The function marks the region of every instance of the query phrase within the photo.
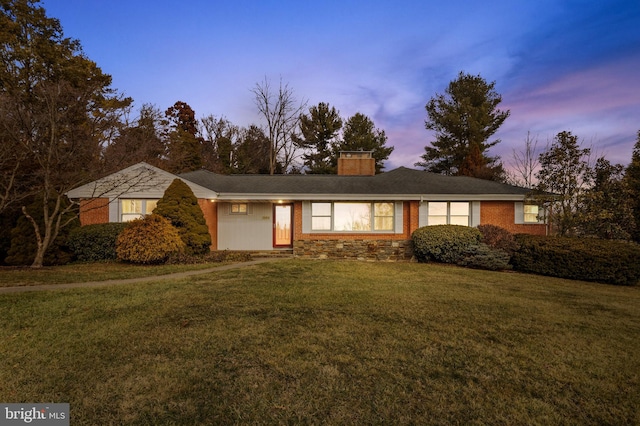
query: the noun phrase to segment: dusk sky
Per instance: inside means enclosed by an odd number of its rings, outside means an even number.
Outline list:
[[[512,161],[512,150],[521,150],[528,132],[537,137],[541,148],[559,132],[567,129],[613,163],[628,164],[640,125],[640,0],[490,0],[482,2],[456,0],[440,1],[218,1],[194,0],[182,2],[155,0],[46,0],[41,3],[49,16],[60,19],[66,37],[79,39],[87,56],[113,77],[113,87],[135,100],[135,109],[149,102],[164,111],[178,100],[188,103],[200,118],[207,115],[224,116],[237,125],[261,124],[251,89],[266,78],[276,86],[281,79],[293,89],[299,101],[306,100],[310,107],[324,101],[337,109],[345,120],[357,112],[368,115],[388,136],[387,146],[395,147],[384,170],[400,166],[413,167],[434,135],[424,128],[426,103],[462,71],[496,82],[496,91],[502,95],[501,109],[509,109],[512,113],[495,137],[503,140],[489,154],[500,156],[507,167]]]

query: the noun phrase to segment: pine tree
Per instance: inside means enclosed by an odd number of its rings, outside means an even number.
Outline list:
[[[167,140],[167,168],[174,173],[181,173],[200,169],[203,165],[202,150],[203,141],[198,135],[198,126],[193,109],[185,102],[178,101],[172,106],[166,110],[165,115],[168,121]]]
[[[456,80],[451,81],[444,94],[440,94],[430,100],[425,107],[427,112],[426,129],[436,132],[436,140],[431,142],[431,146],[426,146],[422,161],[415,164],[429,171],[449,175],[463,175],[498,181],[504,180],[505,171],[498,157],[489,157],[486,152],[501,140],[488,141],[511,113],[497,109],[498,104],[502,101],[502,97],[495,90],[495,82],[487,83],[482,77],[461,73]]]
[[[333,107],[330,108],[328,104],[320,102],[317,106],[312,106],[309,110],[309,114],[301,115],[300,120],[300,127],[301,137],[294,135],[293,139],[297,146],[307,151],[303,155],[304,166],[306,167],[306,173],[313,174],[324,174],[335,173],[335,168],[331,163],[333,153],[337,135],[342,127],[342,121],[337,110]]]
[[[372,120],[364,114],[357,113],[348,119],[344,126],[343,135],[343,141],[337,146],[332,159],[332,163],[337,167],[338,156],[340,151],[372,151],[372,155],[375,160],[375,169],[376,173],[380,173],[384,166],[384,162],[395,148],[385,146],[387,137],[384,131],[376,128]]]
[[[163,196],[158,202],[156,207],[153,213],[164,217],[170,221],[172,225],[178,229],[181,238],[187,247],[185,251],[189,254],[203,254],[209,251],[211,243],[211,238],[202,210],[198,204],[198,201],[189,186],[180,179],[175,179],[166,190]]]

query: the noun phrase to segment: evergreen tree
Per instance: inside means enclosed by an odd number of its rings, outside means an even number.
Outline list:
[[[632,235],[633,240],[640,243],[640,131],[638,131],[637,140],[634,146],[632,156],[631,162],[627,168],[625,174],[625,180],[630,192],[630,198],[632,206],[633,215],[636,227]]]
[[[613,165],[603,157],[597,160],[595,165],[589,172],[591,187],[584,194],[582,198],[580,216],[580,232],[589,236],[593,236],[603,239],[615,239],[628,240],[635,231],[636,225],[633,216],[632,204],[633,200],[627,181],[623,176],[624,167],[618,164]]]
[[[177,228],[181,238],[187,248],[187,253],[194,254],[202,254],[207,253],[210,249],[211,239],[204,216],[197,199],[188,185],[179,179],[175,179],[166,190],[163,196],[158,202],[156,207],[152,212],[169,220],[173,226]]]
[[[234,150],[234,165],[233,172],[239,174],[269,174],[271,166],[269,160],[269,141],[262,129],[255,125],[250,125],[248,129],[241,130],[238,144]],[[282,173],[282,165],[277,161],[274,170],[277,174]]]
[[[295,144],[306,151],[302,157],[307,174],[324,174],[335,173],[335,168],[332,164],[332,157],[337,136],[342,127],[342,121],[337,110],[325,103],[320,103],[316,106],[312,106],[309,110],[309,114],[303,114],[300,118],[300,127],[301,137],[293,135]]]
[[[577,137],[570,132],[564,131],[557,134],[549,147],[539,157],[540,170],[536,174],[538,181],[537,189],[542,193],[549,193],[556,194],[544,201],[553,203],[551,222],[559,234],[563,236],[575,235],[578,230],[578,209],[582,192],[589,179],[589,167],[586,159],[590,153],[590,149],[581,149]]]
[[[337,161],[340,151],[373,151],[372,155],[375,160],[375,169],[376,173],[380,173],[384,166],[384,162],[395,148],[385,146],[387,139],[385,131],[375,128],[373,121],[365,115],[360,113],[357,113],[348,119],[344,126],[343,133],[343,139],[336,147],[332,160],[332,165],[337,168]]]
[[[198,124],[193,110],[189,105],[182,101],[178,101],[171,107],[166,110],[165,115],[168,121],[167,142],[167,168],[173,173],[180,173],[197,170],[203,167],[202,148],[202,140],[198,136]]]
[[[511,113],[497,109],[502,97],[495,90],[495,82],[487,83],[482,77],[461,73],[456,80],[451,81],[444,94],[437,95],[426,104],[427,117],[425,129],[435,131],[436,140],[424,148],[426,153],[420,157],[424,160],[415,164],[429,171],[449,175],[462,175],[500,181],[505,179],[505,171],[498,157],[488,157],[487,151],[501,140],[488,141]]]

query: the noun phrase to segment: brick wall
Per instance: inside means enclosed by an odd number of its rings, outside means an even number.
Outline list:
[[[198,203],[203,213],[209,232],[211,236],[211,250],[217,250],[217,203],[211,201],[206,199],[198,199]]]
[[[340,157],[342,158],[338,158],[338,175],[350,175],[367,176],[371,176],[375,175],[375,158],[344,158]]]
[[[489,224],[499,226],[513,233],[523,233],[535,235],[546,235],[547,231],[547,224],[515,224],[515,203],[512,201],[483,201],[481,204],[481,213],[480,224]]]
[[[86,225],[108,223],[109,221],[109,198],[96,198],[94,199],[84,199],[80,200],[80,212],[79,214],[80,222],[82,226]]]

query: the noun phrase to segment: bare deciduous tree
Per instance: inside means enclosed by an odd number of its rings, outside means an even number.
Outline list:
[[[255,95],[255,102],[260,113],[266,122],[265,132],[270,144],[269,156],[270,174],[275,174],[279,161],[284,171],[288,170],[295,159],[297,148],[292,140],[292,136],[297,130],[301,114],[306,107],[305,100],[298,104],[293,91],[288,84],[283,85],[282,79],[276,91],[266,77],[261,83],[257,83],[251,92]]]
[[[512,155],[512,170],[510,173],[510,180],[513,184],[527,188],[533,188],[537,182],[535,179],[535,174],[539,166],[538,137],[532,138],[531,133],[527,132],[524,148],[519,151],[513,148]]]

